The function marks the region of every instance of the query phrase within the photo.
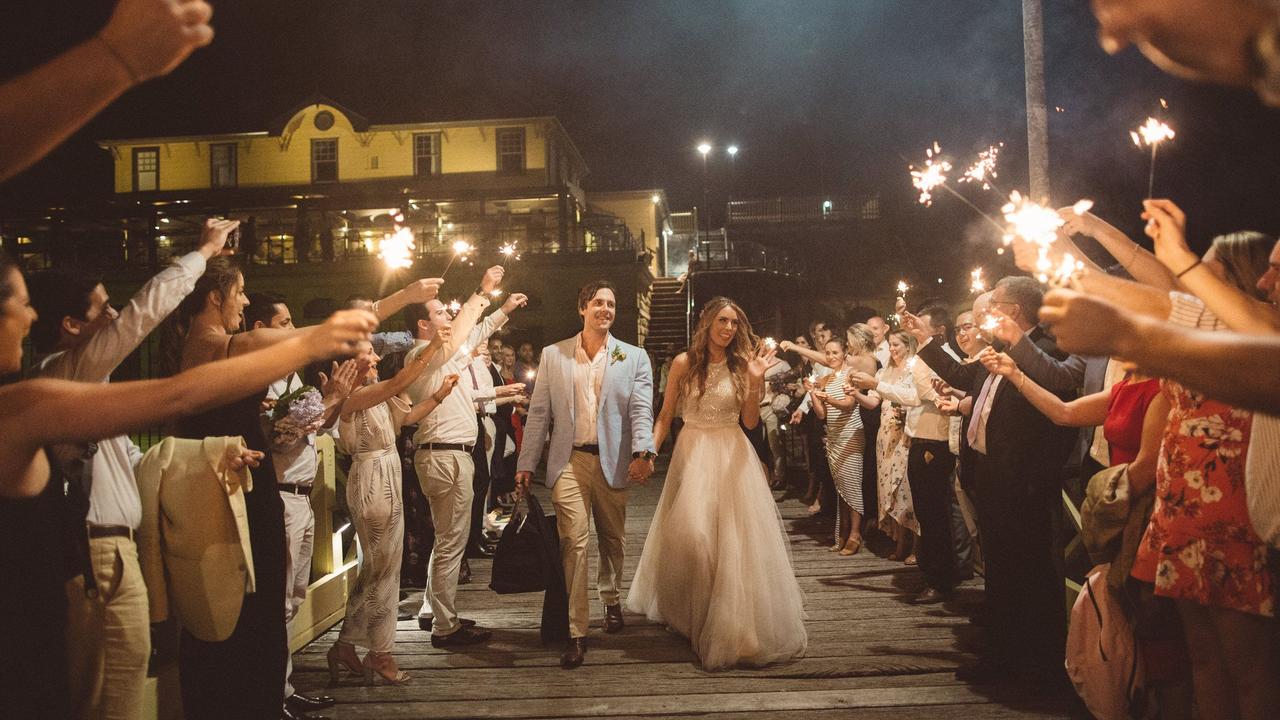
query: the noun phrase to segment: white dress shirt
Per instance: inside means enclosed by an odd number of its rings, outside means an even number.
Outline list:
[[[598,429],[597,425],[600,391],[608,357],[607,350],[612,340],[611,335],[607,334],[604,342],[594,356],[589,358],[582,344],[582,333],[575,338],[575,363],[573,373],[575,404],[574,405],[574,446],[598,444]]]
[[[906,362],[909,381],[895,383],[879,382],[875,389],[880,396],[907,408],[904,430],[908,437],[925,440],[948,441],[950,434],[951,418],[941,413],[933,402],[936,397],[931,380],[936,376],[925,363],[912,356]],[[949,351],[944,344],[943,349]]]
[[[84,382],[107,383],[111,374],[193,289],[205,269],[206,259],[196,251],[182,257],[148,281],[130,300],[115,320],[95,333],[88,341],[74,349],[52,353],[39,363],[39,376]],[[99,441],[93,460],[90,500],[87,522],[92,525],[138,528],[143,518],[135,471],[142,454],[127,436],[121,435]]]
[[[500,308],[476,325],[462,345],[458,347],[454,339],[429,362],[425,371],[407,388],[407,394],[415,405],[423,401],[440,386],[445,377],[452,374],[459,375],[459,383],[435,410],[420,422],[414,437],[415,444],[436,443],[472,445],[477,442],[477,428],[474,391],[467,369],[471,362],[471,351],[479,342],[487,342],[490,335],[507,322],[507,314]],[[429,345],[426,340],[418,340],[417,345],[406,354],[405,363],[411,362]],[[478,304],[482,309],[489,302],[480,295],[473,295],[467,305]],[[452,355],[445,356],[452,346]]]
[[[324,428],[318,433],[310,433],[287,445],[271,445],[272,460],[278,484],[312,487],[318,468],[318,459],[315,447],[318,434],[327,434],[336,439],[337,423],[329,428]],[[287,377],[272,383],[269,387],[266,395],[267,399],[276,399],[300,387],[303,383],[295,372]],[[263,414],[264,435],[270,440],[272,436],[269,414]]]
[[[878,344],[873,352],[873,354],[882,368],[888,367],[891,359],[889,345],[887,338]]]
[[[489,366],[482,357],[475,357],[466,371],[460,378],[459,382],[471,383],[473,391],[476,413],[483,415],[494,415],[497,411],[495,388]]]

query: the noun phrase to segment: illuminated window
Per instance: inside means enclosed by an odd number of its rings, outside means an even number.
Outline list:
[[[414,135],[414,170],[415,176],[423,177],[441,174],[440,141],[440,133],[422,133]]]
[[[498,172],[504,174],[519,174],[525,171],[525,128],[503,128],[496,131],[496,138],[498,161]]]
[[[133,191],[138,192],[154,191],[159,189],[159,149],[155,147],[148,148],[134,148],[133,153]]]
[[[235,187],[237,183],[237,148],[235,143],[218,143],[209,145],[211,169],[211,187],[216,188]]]
[[[338,181],[338,139],[312,139],[311,144],[312,168],[312,183],[333,182]]]

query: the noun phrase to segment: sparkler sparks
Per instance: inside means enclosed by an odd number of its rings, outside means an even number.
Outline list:
[[[947,174],[952,168],[951,163],[940,157],[940,145],[935,141],[932,147],[926,150],[926,159],[923,169],[916,169],[914,165],[909,165],[913,187],[920,191],[918,201],[925,206],[930,206],[932,202],[932,194],[935,189],[944,185],[947,180]]]
[[[970,289],[972,293],[979,294],[986,291],[985,281],[983,277],[983,269],[980,267],[971,271],[971,282]]]
[[[514,259],[519,261],[520,257],[517,251],[517,242],[513,241],[512,242],[504,244],[499,248],[499,253],[508,259],[514,258]]]
[[[763,339],[762,343],[764,347],[771,350],[777,347],[776,341],[771,337],[767,337]]]
[[[905,298],[906,293],[909,291],[910,287],[905,280],[900,280],[897,284],[896,289],[899,297]]]
[[[525,378],[529,381],[533,381],[536,377],[537,373],[533,370],[528,370],[525,374]]]
[[[461,308],[461,303],[455,299],[450,301],[447,307],[448,311],[452,314],[457,314]]]
[[[1154,187],[1154,173],[1158,147],[1165,141],[1172,140],[1175,136],[1175,132],[1165,123],[1153,117],[1148,117],[1144,124],[1130,132],[1130,136],[1136,146],[1140,148],[1145,144],[1151,148],[1151,155],[1149,169],[1149,177],[1147,198],[1152,198]],[[1161,104],[1163,108],[1167,108],[1167,103],[1161,98]]]
[[[459,239],[452,243],[453,254],[441,275],[442,279],[452,265],[457,259],[461,258],[465,261],[467,255],[471,253],[474,249],[472,245],[466,241]]]
[[[980,183],[983,190],[992,189],[991,180],[998,177],[997,168],[998,156],[1003,143],[988,147],[988,149],[979,153],[975,161],[963,174],[959,181],[961,183]]]
[[[1035,245],[1038,256],[1035,265],[1035,271],[1040,282],[1049,282],[1052,277],[1056,277],[1053,262],[1050,257],[1050,249],[1057,238],[1059,229],[1065,224],[1065,220],[1054,210],[1023,197],[1016,190],[1010,194],[1010,202],[1002,206],[1002,212],[1009,225],[1003,238],[1005,246],[1012,244],[1016,238],[1020,238]],[[1073,211],[1078,215],[1088,212],[1093,203],[1089,200],[1081,200],[1072,205]]]
[[[392,270],[409,268],[412,264],[415,247],[413,231],[406,227],[400,227],[393,233],[385,233],[379,245],[379,258],[383,261],[387,268]]]
[[[1076,259],[1071,253],[1065,253],[1059,264],[1047,278],[1049,284],[1055,287],[1064,287],[1070,285],[1084,270],[1084,262]],[[1046,282],[1042,277],[1041,281]]]

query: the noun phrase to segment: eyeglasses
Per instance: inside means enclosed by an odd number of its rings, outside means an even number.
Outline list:
[[[1004,301],[990,300],[989,303],[991,305],[1009,305],[1018,306],[1018,303],[1009,301]]]
[[[968,333],[972,332],[976,330],[978,326],[972,323],[967,323],[956,326],[956,333]]]

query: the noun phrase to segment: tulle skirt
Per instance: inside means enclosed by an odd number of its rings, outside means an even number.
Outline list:
[[[627,600],[627,608],[664,624],[689,639],[704,668],[710,670],[739,666],[758,666],[802,656],[807,644],[802,597],[793,569],[782,522],[760,463],[739,426],[694,426],[686,424],[678,439],[662,493]]]

